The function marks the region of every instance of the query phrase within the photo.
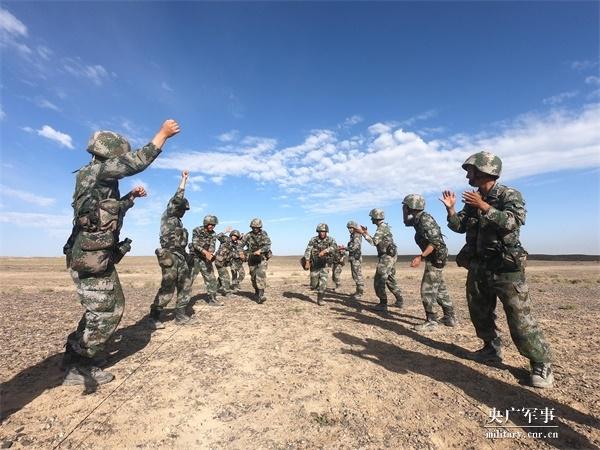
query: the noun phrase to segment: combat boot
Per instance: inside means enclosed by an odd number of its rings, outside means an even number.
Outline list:
[[[93,359],[79,355],[73,357],[74,363],[66,370],[62,385],[67,386],[82,385],[89,386],[105,384],[113,380],[114,376],[110,372],[104,371],[94,365]]]
[[[151,308],[149,321],[150,321],[151,328],[152,327],[156,330],[160,329],[164,329],[165,327],[164,323],[160,320],[161,310],[153,308]]]
[[[442,318],[441,318],[439,322],[448,327],[453,327],[457,326],[458,322],[453,307],[442,307],[444,314]]]
[[[191,316],[188,315],[185,310],[185,307],[181,308],[176,308],[175,311],[175,323],[178,325],[192,325],[197,323],[197,319],[195,317]]]
[[[60,369],[65,370],[78,363],[80,356],[74,351],[68,342],[65,346],[65,352],[63,353],[63,357],[60,364]],[[92,360],[93,365],[98,366],[102,366],[106,364],[108,359],[106,355],[102,354],[99,354],[94,356]]]
[[[388,309],[387,298],[381,298],[379,304],[376,305],[372,307],[372,310],[377,311],[384,312],[388,312]]]
[[[401,309],[404,305],[404,300],[401,293],[398,291],[394,293],[394,295],[396,299],[395,303],[391,306],[394,306]]]
[[[436,314],[432,312],[426,312],[426,321],[421,324],[415,326],[414,329],[417,331],[431,331],[437,328],[438,324]]]
[[[264,289],[257,289],[257,303],[260,304],[264,303],[266,300],[265,294],[264,293]]]
[[[502,360],[501,338],[496,338],[493,340],[485,343],[483,347],[477,351],[473,352],[467,356],[469,359],[484,363],[500,363]]]
[[[208,300],[208,306],[224,306],[224,303],[217,300],[216,295],[214,294],[210,294]]]
[[[321,306],[324,305],[325,302],[324,297],[324,292],[319,292],[317,295],[317,305]]]
[[[538,388],[553,388],[554,378],[553,372],[550,363],[537,363],[531,362],[532,371],[531,372],[531,386]]]
[[[352,298],[357,301],[361,300],[364,293],[364,287],[361,285],[357,285],[356,288],[355,292],[352,294]]]

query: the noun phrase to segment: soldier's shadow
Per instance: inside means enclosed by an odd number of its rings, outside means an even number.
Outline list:
[[[585,435],[572,427],[566,420],[597,428],[600,428],[600,421],[596,418],[525,388],[485,376],[480,372],[457,361],[404,349],[392,344],[375,339],[361,338],[342,332],[336,332],[332,335],[351,348],[341,350],[345,353],[379,365],[389,371],[402,374],[413,373],[427,377],[445,385],[452,385],[463,394],[480,403],[489,406],[491,415],[492,407],[503,413],[511,408],[520,409],[536,409],[541,411],[547,408],[553,410],[554,421],[550,424],[557,426],[558,437],[541,437],[545,444],[559,448],[596,448],[595,444]],[[546,432],[545,428],[528,428],[526,427],[548,425],[541,416],[530,418],[525,414],[515,411],[509,416],[512,422],[527,431]],[[481,423],[482,433],[485,433],[484,425],[492,425],[493,430],[496,426],[482,414]]]
[[[25,369],[6,382],[0,385],[0,420],[3,421],[32,401],[48,389],[52,389],[62,384],[64,373],[60,367],[64,354],[60,352],[48,357],[34,365]],[[117,330],[107,343],[105,349],[107,356],[106,363],[101,367],[108,368],[124,359],[140,351],[147,346],[154,331],[149,325],[148,316],[144,316],[136,322],[126,327]],[[99,387],[91,382],[84,386],[81,392],[87,394],[95,392]],[[72,387],[75,391],[80,388]]]
[[[316,304],[316,294],[315,292],[315,297],[314,299],[310,297],[307,295],[301,293],[289,291],[286,291],[282,293],[282,297],[289,299],[294,299],[304,301],[310,303]]]

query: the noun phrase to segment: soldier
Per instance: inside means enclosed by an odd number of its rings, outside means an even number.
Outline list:
[[[261,218],[255,218],[250,221],[251,232],[247,233],[243,236],[241,244],[242,248],[247,248],[247,258],[251,279],[255,292],[257,303],[261,304],[266,301],[265,293],[266,285],[266,272],[269,260],[272,255],[271,248],[271,241],[266,231],[262,230],[263,224]]]
[[[94,359],[117,328],[122,316],[124,307],[124,297],[115,266],[130,248],[131,239],[118,242],[125,212],[134,205],[134,199],[147,195],[143,187],[137,187],[124,197],[120,197],[118,180],[138,173],[145,169],[156,159],[167,139],[181,131],[175,120],[166,120],[150,143],[133,153],[127,140],[116,133],[108,131],[95,131],[88,144],[87,151],[92,154],[92,161],[78,171],[72,205],[74,212],[74,224],[72,232],[63,250],[82,305],[86,310],[76,330],[68,336],[63,361],[66,372],[63,385],[98,385],[113,381],[114,375],[100,369]]]
[[[150,310],[150,318],[151,324],[156,330],[165,328],[160,316],[162,311],[171,300],[177,288],[177,298],[175,310],[175,322],[179,325],[191,324],[196,322],[186,312],[186,308],[190,300],[191,288],[191,279],[186,248],[188,241],[188,231],[183,227],[182,218],[186,211],[190,209],[188,200],[184,197],[186,184],[190,173],[186,170],[182,172],[181,181],[175,194],[169,201],[166,209],[161,217],[160,236],[160,247],[155,251],[162,274],[161,284]]]
[[[551,358],[550,349],[531,311],[531,300],[525,274],[526,252],[520,243],[520,228],[525,222],[526,213],[524,201],[520,192],[497,182],[501,172],[502,164],[500,158],[494,154],[483,151],[470,156],[462,166],[470,185],[479,189],[462,193],[464,207],[458,214],[455,209],[456,197],[452,191],[444,191],[442,201],[447,208],[449,228],[458,233],[466,233],[466,244],[457,256],[457,263],[468,269],[466,293],[470,316],[478,337],[483,340],[484,346],[473,354],[472,358],[479,361],[501,362],[501,340],[497,330],[495,313],[497,298],[502,302],[512,338],[520,353],[531,361],[531,385],[542,389],[552,387],[554,379],[550,362]]]
[[[218,301],[216,297],[218,285],[214,273],[213,262],[215,258],[216,236],[214,229],[218,222],[218,218],[213,215],[206,215],[203,220],[203,226],[194,228],[193,233],[192,243],[189,244],[190,252],[193,256],[192,285],[199,272],[203,278],[208,296],[208,306],[224,306],[222,302]]]
[[[422,253],[413,259],[410,266],[416,268],[425,260],[425,268],[421,283],[421,297],[427,318],[424,323],[416,326],[415,330],[424,331],[436,328],[438,324],[437,318],[433,308],[436,302],[442,307],[443,316],[439,321],[446,326],[453,327],[457,325],[453,306],[443,276],[443,268],[446,264],[448,252],[439,226],[433,217],[425,211],[425,200],[420,194],[410,194],[403,199],[403,214],[405,226],[413,226],[415,230],[415,240]]]
[[[364,281],[362,273],[362,255],[361,251],[362,241],[362,235],[358,232],[355,231],[360,227],[355,221],[348,221],[347,226],[350,235],[350,239],[347,246],[348,256],[350,264],[352,277],[356,285],[356,290],[352,297],[356,300],[360,300],[364,292]]]
[[[332,258],[332,279],[335,284],[332,290],[335,291],[340,288],[341,280],[341,275],[342,269],[346,262],[346,249],[343,245],[339,245],[333,253]]]
[[[230,234],[232,249],[231,269],[232,283],[232,290],[235,291],[239,290],[239,286],[245,277],[245,273],[243,265],[243,262],[247,260],[246,254],[243,249],[242,241],[243,235],[237,230],[233,230]]]
[[[220,233],[216,236],[220,243],[219,248],[215,255],[215,267],[217,268],[218,276],[218,284],[223,295],[227,297],[232,292],[232,286],[231,277],[228,268],[232,266],[233,257],[236,250],[234,240],[237,241],[240,234],[237,230],[232,231],[230,226],[222,233]],[[230,232],[230,235],[225,234]]]
[[[338,247],[334,239],[328,236],[329,226],[324,223],[319,223],[316,228],[317,236],[312,237],[309,241],[303,257],[304,265],[305,270],[310,270],[310,288],[317,291],[317,304],[320,306],[324,304],[324,294],[327,287],[329,272],[329,268],[332,264],[334,254],[338,251]]]
[[[374,309],[380,311],[387,312],[388,303],[387,299],[386,286],[396,298],[395,306],[403,308],[403,299],[400,288],[398,287],[395,274],[395,265],[397,258],[397,249],[394,243],[390,226],[384,222],[384,210],[377,208],[370,210],[369,215],[373,224],[377,225],[377,231],[372,238],[368,233],[367,228],[363,226],[354,230],[363,235],[370,244],[377,247],[378,257],[378,262],[374,279],[374,286],[376,294],[380,302]]]

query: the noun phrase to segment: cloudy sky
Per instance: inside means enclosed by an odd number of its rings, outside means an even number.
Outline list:
[[[85,143],[95,129],[109,129],[125,134],[136,148],[148,142],[165,118],[176,118],[182,127],[149,170],[121,182],[123,192],[140,183],[151,192],[129,212],[123,234],[134,240],[133,254],[149,255],[158,244],[159,218],[175,188],[182,168],[192,171],[187,194],[193,209],[183,219],[189,230],[201,223],[204,214],[217,214],[220,228],[230,225],[245,232],[252,217],[262,217],[277,254],[301,254],[318,222],[327,222],[337,242],[347,242],[346,223],[350,218],[369,225],[368,210],[383,207],[403,254],[415,254],[412,230],[402,225],[400,202],[409,193],[424,193],[428,209],[441,223],[452,253],[458,251],[464,238],[445,228],[445,211],[438,199],[441,189],[468,190],[461,164],[470,154],[485,148],[500,155],[504,163],[502,181],[523,191],[529,214],[522,235],[524,246],[532,253],[599,253],[600,133],[599,2],[464,2],[383,3],[19,2],[4,1],[0,11],[1,82],[0,87],[1,170],[0,189],[0,255],[59,255],[70,230],[74,171],[89,161]]]

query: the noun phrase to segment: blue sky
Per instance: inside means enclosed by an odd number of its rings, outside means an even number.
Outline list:
[[[187,192],[192,208],[183,220],[190,231],[210,212],[220,218],[218,230],[228,225],[245,232],[252,217],[262,217],[277,254],[301,254],[318,222],[327,222],[339,243],[347,242],[346,223],[350,218],[369,225],[368,211],[374,207],[384,208],[402,254],[416,253],[412,230],[402,225],[400,200],[409,193],[424,193],[428,209],[442,226],[452,254],[459,250],[465,237],[447,230],[439,192],[448,188],[460,192],[469,188],[460,165],[469,154],[484,149],[497,153],[505,161],[502,181],[523,191],[529,212],[522,233],[523,245],[532,253],[599,253],[600,133],[599,2],[410,2],[384,3],[20,2],[7,1],[0,9],[1,84],[0,89],[1,172],[0,187],[0,255],[59,255],[70,230],[74,171],[90,161],[85,146],[92,131],[105,128],[125,134],[136,148],[148,142],[165,118],[176,118],[183,131],[166,144],[165,149],[150,169],[121,183],[123,193],[140,182],[151,192],[128,213],[123,233],[134,240],[133,254],[149,256],[157,245],[160,216],[177,185],[181,169],[190,168],[192,177]]]

